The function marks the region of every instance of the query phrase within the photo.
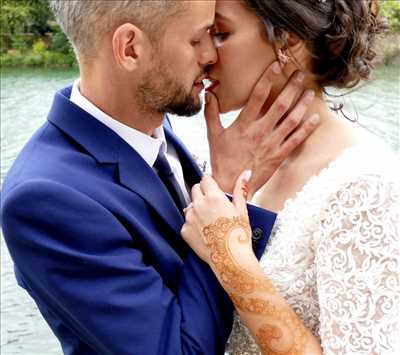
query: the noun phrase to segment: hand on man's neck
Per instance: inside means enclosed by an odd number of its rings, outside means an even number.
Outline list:
[[[118,79],[118,75],[110,70],[108,73],[106,70],[85,70],[81,69],[80,86],[79,88],[82,95],[102,111],[114,119],[130,127],[148,135],[152,136],[155,129],[163,124],[164,113],[145,111],[137,101],[134,90],[123,85],[123,81]]]

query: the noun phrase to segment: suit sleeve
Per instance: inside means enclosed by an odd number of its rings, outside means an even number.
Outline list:
[[[252,230],[252,234],[253,250],[258,260],[260,259],[264,252],[271,233],[276,220],[277,215],[273,212],[254,206],[256,205],[249,204],[247,205],[249,216],[250,222]]]
[[[2,202],[2,220],[4,234],[12,257],[29,288],[41,304],[45,304],[53,314],[60,318],[65,325],[88,344],[96,353],[103,354],[133,355],[223,354],[225,343],[231,328],[233,307],[208,266],[192,253],[188,255],[182,270],[178,293],[173,293],[164,285],[161,277],[155,269],[144,263],[140,249],[135,246],[133,231],[128,232],[117,218],[100,204],[87,196],[69,187],[49,181],[37,180],[24,183],[9,191]]]

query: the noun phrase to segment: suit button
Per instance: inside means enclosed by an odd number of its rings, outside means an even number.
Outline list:
[[[258,241],[262,238],[263,234],[263,230],[261,228],[257,227],[258,228],[254,228],[253,232],[253,236],[252,237],[253,241],[257,242]]]

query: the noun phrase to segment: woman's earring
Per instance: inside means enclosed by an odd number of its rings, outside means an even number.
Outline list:
[[[291,61],[291,60],[290,56],[287,55],[285,50],[281,49],[280,48],[277,52],[278,61],[279,61],[282,66],[285,65]]]

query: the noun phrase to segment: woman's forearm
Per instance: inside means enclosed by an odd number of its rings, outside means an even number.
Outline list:
[[[276,290],[267,291],[268,286],[261,286],[262,292],[257,289],[250,294],[241,295],[232,293],[227,290],[242,320],[252,334],[257,343],[264,354],[289,354],[293,355],[308,354],[322,354],[319,342],[305,326],[302,321],[296,314],[291,307]],[[268,279],[264,280],[268,283]]]
[[[320,344],[295,313],[291,307],[277,291],[271,282],[264,274],[251,249],[251,233],[247,218],[243,217],[235,217],[231,218],[220,218],[215,223],[204,228],[203,233],[211,252],[210,265],[220,282],[231,298],[242,320],[246,325],[264,354],[289,354],[293,355],[308,354],[322,354]]]

